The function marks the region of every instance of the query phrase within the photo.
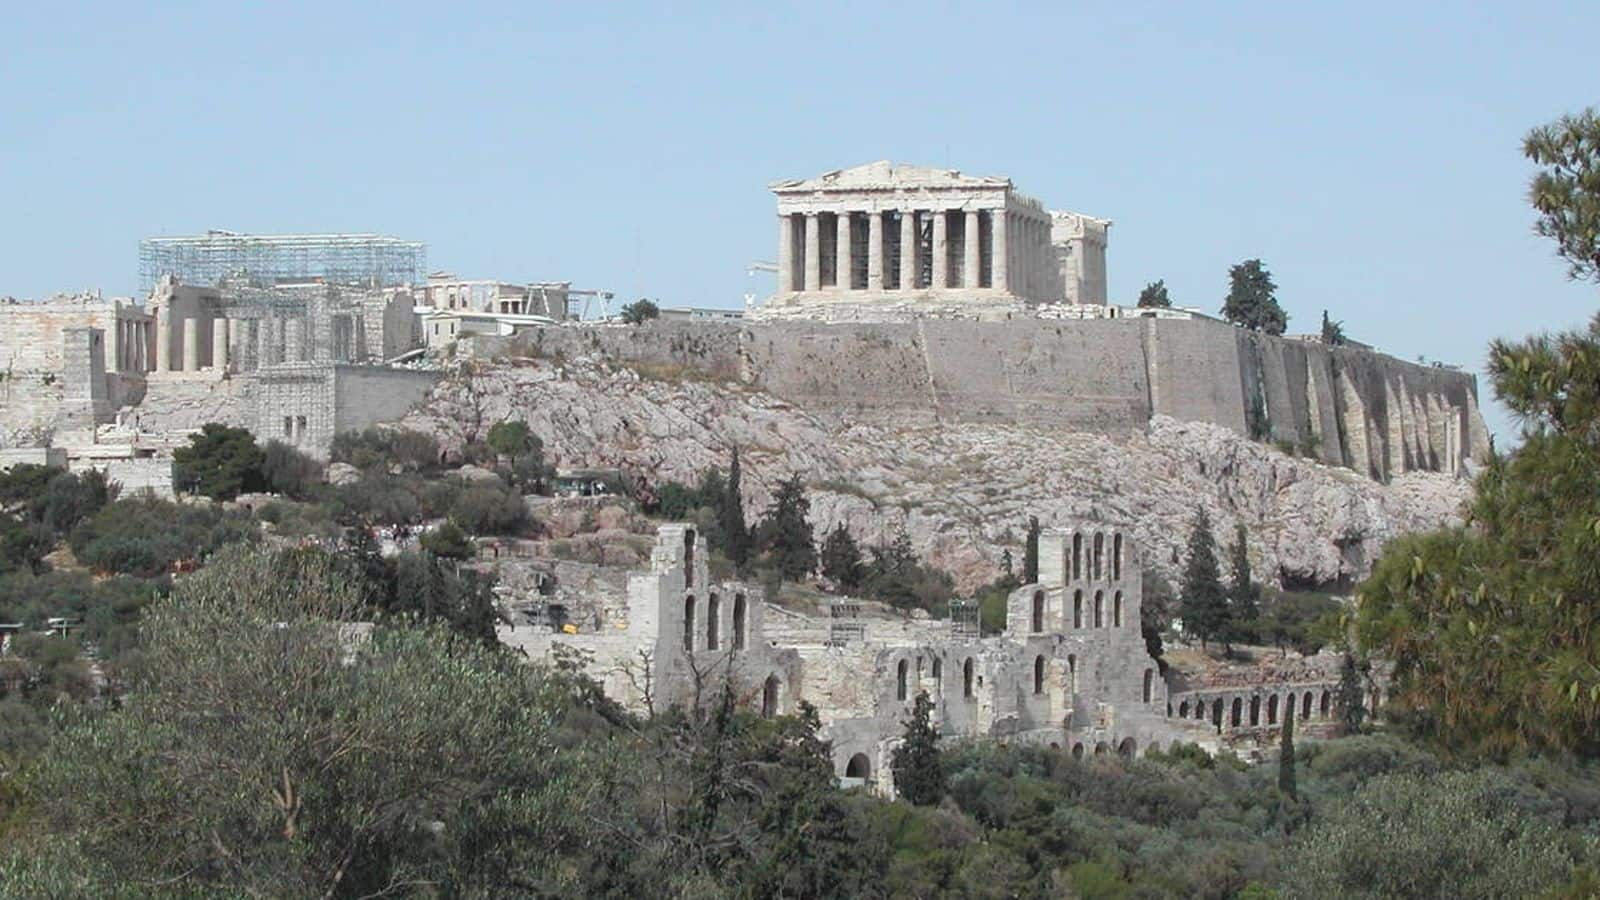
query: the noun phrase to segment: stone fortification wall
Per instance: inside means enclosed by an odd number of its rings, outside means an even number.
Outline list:
[[[1295,452],[1383,479],[1415,468],[1451,472],[1487,450],[1487,432],[1477,407],[1476,380],[1470,373],[1409,363],[1373,351],[1266,336],[1207,319],[1132,319],[1044,320],[1029,318],[1000,322],[936,319],[909,322],[827,324],[797,321],[732,324],[677,322],[641,326],[540,327],[514,338],[476,338],[463,349],[474,357],[525,354],[567,358],[592,355],[669,374],[685,370],[748,383],[815,413],[848,419],[910,424],[941,422],[1022,424],[1116,435],[1145,429],[1152,414],[1211,424],[1292,447]]]

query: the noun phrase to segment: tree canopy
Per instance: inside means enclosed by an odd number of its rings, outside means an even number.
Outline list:
[[[655,301],[645,298],[641,298],[624,306],[620,313],[620,319],[623,323],[631,325],[639,325],[649,320],[659,318],[661,310]]]
[[[1269,334],[1282,335],[1286,329],[1288,317],[1275,298],[1276,285],[1260,259],[1250,259],[1229,268],[1230,287],[1222,309],[1222,314],[1227,321]]]
[[[1137,301],[1137,306],[1143,308],[1170,308],[1172,304],[1164,280],[1157,280],[1146,285],[1141,291]]]
[[[206,422],[200,433],[191,437],[189,446],[178,448],[174,453],[174,483],[180,489],[202,494],[215,500],[232,500],[241,493],[263,490],[266,485],[262,473],[265,456],[248,429]]]
[[[1569,277],[1578,280],[1600,281],[1600,113],[1591,108],[1532,130],[1525,138],[1523,148],[1525,156],[1541,168],[1531,179],[1528,199],[1538,213],[1536,233],[1556,241],[1558,253],[1569,263]]]
[[[1203,507],[1197,511],[1187,543],[1187,557],[1181,585],[1180,614],[1185,631],[1198,636],[1203,644],[1212,639],[1227,639],[1230,620],[1227,592],[1222,583],[1214,538],[1209,517]]]

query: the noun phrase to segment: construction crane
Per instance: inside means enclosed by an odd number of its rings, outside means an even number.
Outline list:
[[[580,297],[585,298],[576,316],[580,320],[589,320],[593,311],[592,305],[598,303],[600,310],[600,318],[610,318],[610,302],[614,297],[614,293],[610,291],[575,289],[568,289],[568,313],[569,317],[573,315],[573,298]]]
[[[779,271],[776,263],[762,260],[756,260],[748,264],[746,268],[747,277],[753,277],[760,273],[770,273],[775,274]],[[756,303],[757,293],[753,291],[747,291],[743,296],[744,304],[747,312],[753,309]]]

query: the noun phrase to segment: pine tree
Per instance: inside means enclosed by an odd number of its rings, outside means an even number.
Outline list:
[[[1231,549],[1232,585],[1229,594],[1229,639],[1244,642],[1255,640],[1258,636],[1261,616],[1259,600],[1261,588],[1253,582],[1248,553],[1246,526],[1240,521],[1236,526],[1236,539]]]
[[[1295,766],[1296,764],[1294,742],[1295,703],[1291,700],[1287,705],[1281,741],[1278,775],[1278,786],[1281,792],[1291,798],[1296,796],[1297,790]]]
[[[788,580],[797,581],[811,573],[816,567],[816,555],[813,529],[807,518],[809,506],[801,476],[796,472],[791,478],[781,482],[768,509],[763,526],[765,543],[780,574]]]
[[[1039,542],[1042,529],[1037,516],[1030,516],[1025,547],[1023,584],[1032,584],[1037,583],[1039,576]]]
[[[855,592],[862,586],[865,575],[862,553],[858,544],[845,525],[841,522],[825,539],[820,556],[821,573],[844,591]]]
[[[1230,289],[1221,312],[1227,321],[1258,331],[1276,335],[1283,334],[1289,319],[1275,298],[1276,286],[1260,259],[1251,259],[1230,268]]]
[[[1180,610],[1185,630],[1200,637],[1203,648],[1210,639],[1226,637],[1229,621],[1227,595],[1221,581],[1215,543],[1208,515],[1203,507],[1197,513],[1188,541],[1188,557],[1183,577]]]
[[[1137,306],[1143,308],[1170,308],[1172,304],[1164,280],[1158,280],[1147,285],[1141,292],[1137,301]]]
[[[915,698],[911,718],[906,721],[903,742],[892,752],[891,767],[896,793],[914,805],[930,805],[936,803],[943,797],[946,787],[946,777],[938,743],[940,734],[930,721],[933,704],[926,692],[919,692]]]
[[[1348,733],[1356,733],[1360,731],[1366,714],[1361,683],[1356,661],[1353,655],[1347,651],[1344,655],[1336,698],[1336,705],[1340,719]]]
[[[751,548],[749,531],[745,522],[742,495],[742,475],[738,448],[734,447],[732,452],[726,484],[722,493],[718,517],[725,553],[738,569],[744,569],[748,562]]]

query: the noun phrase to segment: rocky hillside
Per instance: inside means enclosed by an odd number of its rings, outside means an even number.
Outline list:
[[[752,519],[764,509],[774,484],[798,469],[811,485],[812,518],[820,534],[841,521],[870,543],[905,525],[919,551],[969,589],[994,577],[1004,547],[1018,556],[1028,516],[1036,514],[1046,526],[1084,519],[1117,523],[1135,533],[1146,562],[1174,578],[1190,521],[1200,505],[1210,510],[1220,541],[1229,541],[1236,520],[1250,528],[1253,566],[1261,579],[1276,574],[1286,583],[1319,585],[1359,579],[1391,536],[1457,521],[1470,487],[1466,482],[1435,473],[1408,473],[1383,486],[1344,470],[1288,456],[1222,428],[1155,417],[1148,433],[1125,439],[1027,427],[966,424],[866,425],[810,412],[735,382],[699,379],[675,370],[624,368],[593,359],[516,359],[503,364],[468,363],[451,374],[403,424],[436,434],[447,447],[485,436],[490,424],[521,417],[544,439],[550,461],[560,466],[619,467],[647,480],[694,480],[705,466],[726,464],[730,448],[739,446],[744,462],[746,503]]]

